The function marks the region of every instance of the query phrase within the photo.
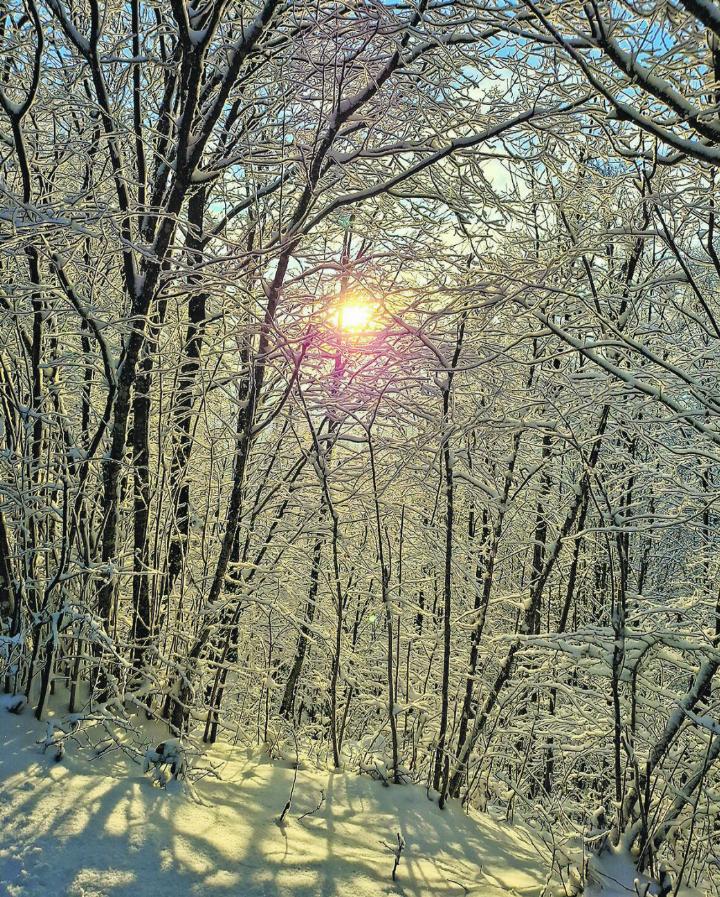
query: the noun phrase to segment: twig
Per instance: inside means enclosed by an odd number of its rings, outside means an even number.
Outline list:
[[[385,842],[380,842],[389,850],[393,853],[395,859],[392,871],[392,880],[397,881],[397,871],[403,850],[405,847],[405,841],[400,832],[396,832],[397,846],[395,847]]]
[[[302,814],[298,817],[298,821],[300,821],[308,816],[315,814],[319,810],[323,804],[325,800],[325,794],[324,789],[320,789],[320,800],[315,808],[306,812]]]
[[[295,746],[295,760],[292,785],[291,786],[290,794],[281,814],[275,823],[280,827],[283,826],[285,818],[291,808],[296,785],[299,763],[299,757],[297,737],[293,730],[293,734]]]

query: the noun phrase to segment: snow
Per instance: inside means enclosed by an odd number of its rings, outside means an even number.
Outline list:
[[[219,777],[207,776],[194,785],[195,797],[174,780],[167,789],[156,787],[140,766],[118,752],[98,756],[70,741],[64,758],[57,762],[37,744],[45,729],[27,712],[19,717],[5,711],[6,698],[0,700],[0,897],[167,897],[208,894],[241,897],[330,897],[337,894],[358,897],[456,895],[537,897],[544,888],[546,858],[536,851],[537,835],[521,827],[502,824],[487,814],[468,816],[453,802],[442,812],[421,787],[385,786],[367,776],[321,769],[302,762],[296,774],[289,762],[270,761],[265,753],[224,744],[208,758],[217,766]],[[404,840],[395,883],[391,880],[399,836]],[[277,822],[289,797],[297,773],[291,808],[281,826]]]
[[[208,33],[207,29],[196,30],[192,28],[188,28],[188,36],[190,41],[193,46],[198,47],[207,39]]]
[[[18,119],[23,114],[25,102],[15,102],[3,93],[0,93],[2,105],[9,117]]]
[[[626,897],[631,894],[637,897],[656,897],[660,888],[643,876],[638,875],[631,857],[625,849],[621,847],[603,852],[600,856],[594,857],[588,868],[588,876],[585,891],[585,897]],[[679,893],[680,897],[700,897],[699,892],[683,887]]]
[[[588,865],[587,876],[583,897],[638,897],[656,897],[660,891],[658,884],[650,881],[647,877],[638,874],[632,857],[624,846],[621,845],[615,848],[610,847],[591,859]],[[703,897],[705,892],[682,885],[676,897]],[[664,879],[666,873],[662,872],[660,876]],[[669,892],[675,896],[674,888]],[[663,883],[667,887],[667,880]]]
[[[630,856],[624,849],[607,851],[590,863],[588,873],[588,879],[586,891],[588,897],[615,897],[624,894],[632,893],[637,894],[635,886],[636,879],[642,896],[645,897],[646,884],[637,879],[637,874]]]

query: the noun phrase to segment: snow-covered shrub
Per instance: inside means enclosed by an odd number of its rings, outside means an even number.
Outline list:
[[[80,720],[72,716],[68,722],[62,725],[56,722],[48,721],[44,739],[40,739],[38,743],[42,744],[42,752],[46,753],[49,748],[53,755],[53,759],[57,762],[61,761],[65,755],[67,740],[75,737],[80,728]]]
[[[179,739],[169,739],[152,748],[148,748],[145,752],[143,763],[143,773],[150,772],[152,780],[161,787],[165,787],[170,779],[175,780],[186,776],[188,765],[186,752]]]
[[[7,697],[3,705],[8,712],[18,715],[24,711],[27,705],[27,699],[25,695],[16,695]]]
[[[3,634],[2,623],[0,623],[0,680],[5,680],[6,688],[11,689],[17,688],[18,675],[20,668],[23,652],[23,647],[24,641],[21,633],[12,636]]]

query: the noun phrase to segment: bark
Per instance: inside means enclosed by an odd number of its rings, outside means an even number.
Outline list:
[[[372,480],[376,530],[381,578],[381,594],[385,613],[387,644],[386,659],[388,714],[391,734],[393,782],[398,785],[401,781],[399,767],[399,759],[397,721],[395,712],[396,692],[395,679],[393,667],[394,654],[393,645],[393,619],[390,600],[389,587],[390,573],[386,563],[379,502],[374,448],[371,431],[368,429],[367,436]]]
[[[443,580],[443,661],[441,687],[441,717],[436,749],[433,782],[434,789],[440,792],[440,806],[444,807],[448,785],[449,761],[446,752],[449,704],[452,624],[452,577],[454,522],[454,472],[451,439],[451,403],[453,380],[460,357],[468,314],[464,311],[459,324],[454,352],[450,364],[442,374],[446,379],[442,391],[443,432],[442,449],[445,492],[445,542]]]
[[[322,548],[325,540],[323,536],[318,536],[315,541],[313,549],[310,578],[310,585],[302,623],[290,672],[285,687],[280,707],[280,715],[288,720],[292,717],[297,690],[311,634],[311,627],[314,619],[317,605]],[[320,514],[320,524],[326,515],[326,508],[323,501]]]

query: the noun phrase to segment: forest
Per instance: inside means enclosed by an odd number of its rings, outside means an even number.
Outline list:
[[[0,729],[0,757],[31,751],[34,763],[89,755],[143,764],[162,791],[179,779],[192,794],[208,776],[207,757],[254,750],[296,772],[279,826],[292,816],[297,773],[305,766],[373,779],[389,802],[417,792],[438,827],[465,814],[527,826],[547,847],[544,887],[524,894],[720,895],[720,222],[720,4],[706,0],[0,0],[0,678],[3,706],[32,737],[26,749]],[[402,880],[412,846],[389,829],[382,888]],[[205,888],[204,894],[340,895],[331,875],[318,889]],[[0,821],[0,894],[36,894],[1,865],[12,827]],[[0,758],[0,801],[18,814],[10,773]],[[125,894],[98,884],[67,894]],[[522,893],[457,887],[447,894]]]

